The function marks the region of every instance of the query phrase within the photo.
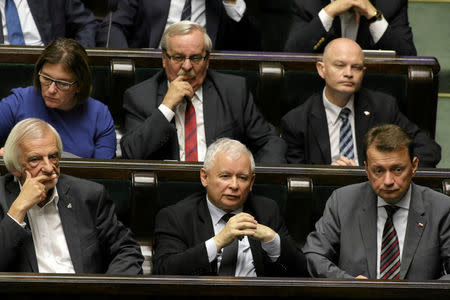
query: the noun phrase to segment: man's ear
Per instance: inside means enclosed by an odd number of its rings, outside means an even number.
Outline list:
[[[201,168],[200,173],[200,177],[202,185],[206,188],[207,186],[207,173],[205,168]]]
[[[418,164],[419,160],[417,156],[415,156],[412,161],[413,170],[412,171],[412,172],[414,176],[418,168]]]
[[[323,62],[320,61],[316,63],[316,68],[319,75],[322,79],[325,79],[324,70],[325,66]]]

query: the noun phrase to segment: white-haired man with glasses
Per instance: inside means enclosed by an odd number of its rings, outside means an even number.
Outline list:
[[[164,32],[161,43],[162,49],[162,59],[164,70],[159,72],[149,79],[127,90],[124,95],[125,125],[126,133],[121,141],[122,154],[125,158],[142,159],[196,161],[204,161],[207,146],[220,137],[229,137],[243,142],[254,154],[257,162],[266,163],[285,163],[285,143],[277,134],[273,126],[267,122],[257,108],[244,78],[220,73],[209,70],[209,54],[211,50],[211,41],[203,27],[191,21],[183,21],[172,25]]]

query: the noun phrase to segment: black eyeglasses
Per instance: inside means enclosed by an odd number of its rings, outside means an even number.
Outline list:
[[[172,56],[167,53],[167,51],[164,51],[164,52],[168,59],[178,64],[180,64],[184,63],[186,59],[189,59],[190,62],[197,65],[201,63],[201,62],[205,60],[209,57],[209,53],[208,53],[204,56],[198,55],[194,55],[187,57],[186,56],[174,55]]]
[[[57,80],[50,77],[39,72],[38,75],[40,76],[40,80],[41,84],[46,85],[44,86],[49,86],[54,82],[57,88],[62,91],[66,91],[70,89],[73,85],[77,83],[77,81],[69,82],[61,80]]]

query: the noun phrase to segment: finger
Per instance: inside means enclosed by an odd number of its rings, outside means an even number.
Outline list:
[[[27,170],[25,170],[26,176],[26,180],[28,180],[32,178],[32,177],[31,173]]]
[[[57,178],[57,174],[54,173],[50,175],[43,174],[36,176],[34,179],[39,182],[42,183],[46,181],[52,180],[56,178]]]

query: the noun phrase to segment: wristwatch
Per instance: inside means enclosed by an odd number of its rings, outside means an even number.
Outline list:
[[[368,18],[368,23],[371,24],[374,22],[381,20],[383,17],[383,16],[382,12],[377,9],[374,16],[369,19]]]

